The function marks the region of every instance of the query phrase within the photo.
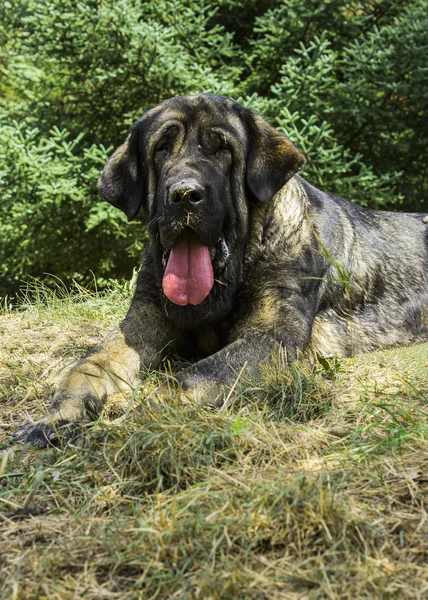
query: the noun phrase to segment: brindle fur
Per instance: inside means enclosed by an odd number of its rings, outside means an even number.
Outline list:
[[[130,220],[141,213],[152,239],[146,248],[132,305],[118,331],[97,347],[65,376],[53,399],[49,419],[22,427],[14,437],[41,447],[56,437],[58,430],[98,414],[108,395],[119,390],[130,391],[138,384],[141,368],[159,367],[163,358],[172,352],[195,362],[176,375],[176,382],[186,399],[218,405],[230,398],[238,375],[246,371],[255,377],[276,348],[283,347],[290,361],[309,349],[324,355],[346,356],[383,346],[408,344],[428,340],[428,217],[422,214],[403,214],[368,210],[319,190],[295,174],[305,164],[302,154],[284,137],[258,115],[225,97],[206,95],[169,99],[147,113],[132,129],[125,143],[114,153],[100,177],[99,188],[104,198],[125,212]],[[215,244],[219,234],[223,234],[231,254],[224,264],[214,261],[215,285],[207,298],[198,306],[176,306],[166,299],[162,291],[162,251],[169,249],[186,226],[192,227],[207,246]],[[205,184],[208,198],[202,209],[186,210],[168,205],[168,183],[186,174]],[[166,398],[171,389],[159,388],[152,398]]]

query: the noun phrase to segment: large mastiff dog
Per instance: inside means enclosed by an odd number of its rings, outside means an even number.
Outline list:
[[[310,348],[321,354],[346,356],[379,347],[418,342],[428,339],[428,226],[425,215],[371,211],[319,190],[296,175],[306,161],[297,148],[257,114],[224,97],[209,95],[171,98],[148,112],[133,126],[124,144],[116,150],[103,170],[98,186],[102,196],[132,219],[141,214],[150,234],[129,313],[116,331],[68,372],[55,394],[48,419],[22,427],[13,437],[42,447],[62,429],[70,432],[70,424],[97,416],[108,395],[120,390],[130,391],[138,384],[141,368],[158,367],[165,356],[173,352],[194,362],[176,375],[175,386],[189,401],[220,405],[230,397],[239,374],[247,372],[256,377],[265,361],[281,346],[291,361]],[[166,398],[171,389],[158,388],[153,398]]]

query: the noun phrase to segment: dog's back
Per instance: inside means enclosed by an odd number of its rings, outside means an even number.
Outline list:
[[[424,222],[425,215],[368,210],[338,197],[319,191],[299,177],[298,182],[308,198],[308,213],[327,264],[319,290],[319,307],[313,328],[312,343],[316,350],[323,354],[348,355],[382,346],[400,345],[428,340],[428,224]]]

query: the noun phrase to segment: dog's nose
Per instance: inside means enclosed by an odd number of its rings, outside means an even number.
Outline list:
[[[204,200],[204,187],[195,179],[182,179],[170,187],[169,199],[172,204],[192,205],[196,205]]]

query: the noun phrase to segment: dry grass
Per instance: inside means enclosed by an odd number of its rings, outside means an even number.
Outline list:
[[[425,512],[428,492],[427,450],[428,344],[404,349],[383,351],[313,368],[304,362],[287,370],[279,364],[266,371],[264,387],[249,384],[233,408],[218,412],[183,406],[146,407],[144,392],[154,384],[156,373],[139,394],[126,421],[114,421],[128,406],[128,398],[115,397],[98,423],[84,431],[77,443],[44,451],[17,449],[14,455],[4,454],[0,479],[1,541],[0,580],[1,598],[59,600],[76,598],[129,600],[154,598],[327,599],[428,598],[428,525]],[[60,369],[82,355],[125,311],[128,294],[117,288],[106,297],[80,292],[72,298],[64,291],[53,295],[37,288],[37,303],[1,317],[0,379],[2,442],[18,425],[43,414]]]

